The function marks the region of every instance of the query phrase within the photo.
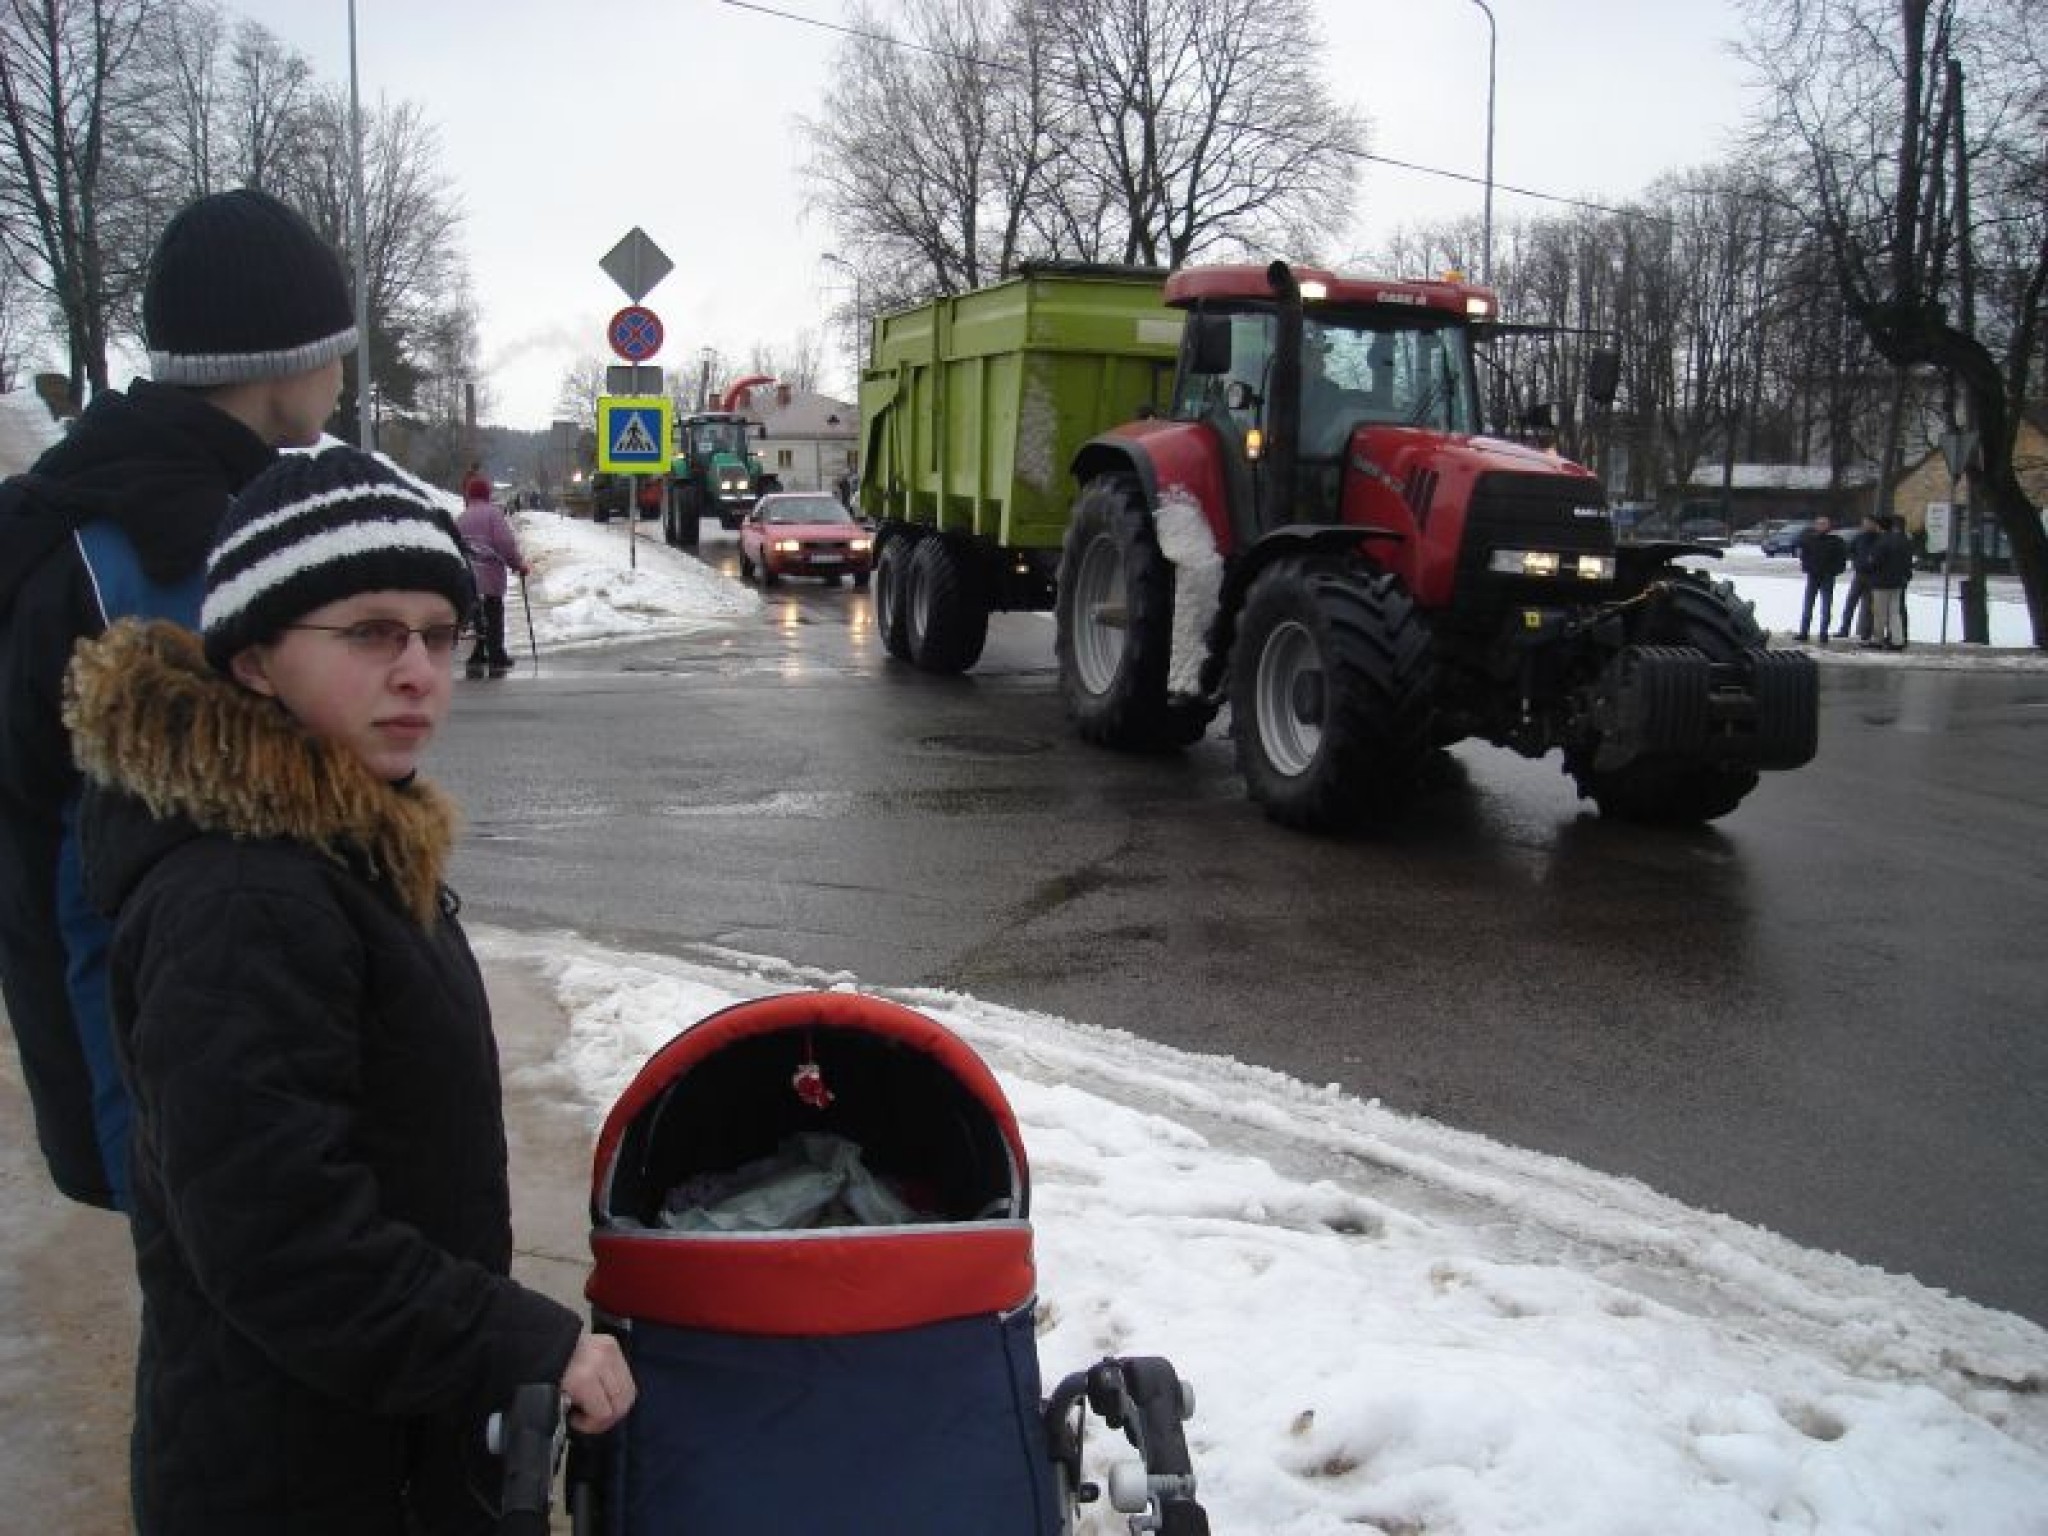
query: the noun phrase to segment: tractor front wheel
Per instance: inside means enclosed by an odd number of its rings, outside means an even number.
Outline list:
[[[1431,750],[1432,665],[1426,627],[1393,577],[1328,563],[1284,560],[1257,576],[1240,617],[1231,670],[1232,735],[1249,794],[1275,822],[1306,831],[1340,830],[1389,818],[1408,801]]]
[[[1566,753],[1565,766],[1583,798],[1591,798],[1603,816],[1641,824],[1675,826],[1708,822],[1732,812],[1759,783],[1759,772],[1743,765],[1672,754],[1646,754],[1616,769],[1602,770],[1593,767],[1594,749],[1576,749]],[[1636,643],[1695,648],[1715,663],[1737,663],[1746,651],[1765,647],[1767,640],[1748,605],[1727,581],[1715,582],[1696,572],[1674,572],[1649,606]]]

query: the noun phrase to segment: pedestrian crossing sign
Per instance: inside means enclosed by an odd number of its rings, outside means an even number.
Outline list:
[[[596,433],[598,469],[603,472],[633,474],[666,474],[670,468],[671,404],[666,398],[630,396],[620,397],[607,396],[599,398]]]

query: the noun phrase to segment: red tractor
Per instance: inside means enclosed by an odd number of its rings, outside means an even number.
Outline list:
[[[1067,708],[1084,738],[1110,747],[1158,751],[1195,742],[1227,701],[1238,764],[1251,794],[1277,822],[1318,831],[1385,817],[1398,810],[1434,749],[1476,737],[1533,758],[1560,749],[1565,770],[1606,815],[1651,822],[1701,822],[1734,810],[1766,770],[1799,767],[1817,750],[1817,680],[1811,657],[1772,649],[1732,587],[1674,562],[1696,545],[1618,543],[1598,480],[1548,451],[1483,434],[1473,348],[1500,324],[1492,291],[1459,281],[1358,280],[1280,263],[1180,270],[1165,281],[1165,301],[1185,313],[1171,408],[1090,437],[1071,464],[1079,489],[1056,572],[1057,658]]]

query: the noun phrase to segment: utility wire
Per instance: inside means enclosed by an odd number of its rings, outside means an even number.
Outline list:
[[[729,7],[847,37],[956,62],[991,71],[1022,75],[1026,73],[1020,66],[810,16],[750,0],[718,0]],[[1626,208],[1497,181],[1491,183],[1495,191],[1584,210],[1658,223],[1676,223],[1671,218],[1639,208]],[[1329,146],[1347,158],[1476,186],[1486,186],[1486,178],[1345,146]],[[1252,131],[1305,146],[1308,142],[1264,124],[1218,118],[1215,125],[1235,131]],[[1050,81],[1050,87],[1080,96],[1079,88],[1070,82]],[[1081,111],[1089,108],[1085,98],[1076,104]],[[1167,107],[1175,115],[1186,115]]]

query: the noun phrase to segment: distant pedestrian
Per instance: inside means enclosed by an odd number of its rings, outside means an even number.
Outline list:
[[[0,807],[0,978],[44,1157],[57,1190],[82,1204],[125,1207],[129,1105],[108,1041],[105,992],[106,923],[80,893],[75,830],[80,783],[59,713],[62,676],[77,643],[131,613],[197,624],[205,550],[232,495],[277,458],[277,448],[316,443],[340,396],[343,356],[356,348],[352,301],[337,256],[296,211],[260,190],[242,189],[202,196],[174,214],[156,241],[142,292],[141,316],[150,376],[97,395],[66,437],[0,491]]]
[[[1905,592],[1912,572],[1913,546],[1897,515],[1888,515],[1880,520],[1880,531],[1873,550],[1868,581],[1872,613],[1872,638],[1867,643],[1886,650],[1904,650],[1907,642],[1904,615]]]
[[[1872,630],[1868,575],[1880,532],[1879,519],[1875,513],[1864,513],[1858,530],[1848,541],[1850,584],[1842,609],[1838,638],[1848,638],[1853,624],[1860,639],[1869,640]]]
[[[503,677],[516,663],[505,645],[505,601],[512,571],[524,579],[530,569],[507,515],[491,499],[491,485],[480,475],[471,477],[464,486],[465,505],[457,523],[467,551],[478,589],[474,644],[466,665],[467,677]]]
[[[1819,641],[1826,645],[1832,621],[1835,582],[1848,563],[1848,549],[1843,540],[1832,531],[1830,520],[1823,515],[1815,519],[1801,534],[1798,543],[1799,562],[1806,578],[1797,639],[1804,644],[1809,640],[1816,598],[1820,608]]]
[[[473,581],[451,518],[423,486],[357,449],[338,445],[315,457],[290,455],[248,485],[221,526],[207,561],[201,631],[128,619],[79,649],[68,675],[65,717],[91,785],[80,812],[86,890],[115,918],[109,997],[120,1064],[134,1094],[133,1229],[143,1305],[132,1460],[140,1536],[231,1536],[299,1532],[482,1536],[495,1531],[502,1469],[485,1452],[484,1423],[522,1384],[558,1383],[575,1427],[601,1433],[631,1407],[635,1387],[616,1340],[587,1329],[574,1311],[510,1278],[513,1241],[499,1058],[485,986],[445,879],[456,835],[454,806],[418,769],[454,698],[450,672]]]

